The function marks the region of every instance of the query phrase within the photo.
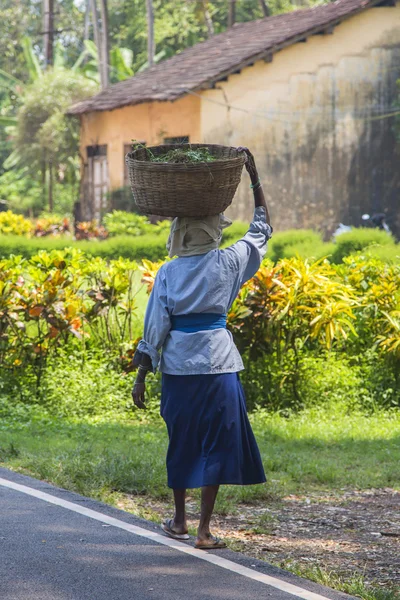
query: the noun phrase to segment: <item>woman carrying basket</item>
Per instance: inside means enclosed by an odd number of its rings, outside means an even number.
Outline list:
[[[231,223],[223,215],[201,218],[177,218],[173,221],[167,246],[170,257],[179,256],[162,266],[157,274],[145,316],[144,336],[133,360],[139,371],[132,393],[135,405],[139,408],[145,408],[145,380],[147,372],[156,370],[160,362],[159,351],[162,350],[160,369],[162,376],[161,414],[167,425],[169,440],[167,459],[168,486],[173,489],[175,504],[175,517],[164,522],[162,528],[167,535],[176,539],[188,539],[185,506],[186,488],[202,488],[200,522],[195,546],[202,549],[225,548],[225,543],[210,533],[210,521],[219,487],[223,484],[249,485],[262,483],[266,481],[259,451],[247,415],[244,395],[238,374],[244,367],[240,355],[226,326],[226,314],[244,283],[255,275],[266,252],[267,242],[272,233],[266,203],[253,157],[248,149],[239,148],[247,154],[246,167],[251,179],[255,205],[254,218],[247,233],[241,240],[224,250],[219,250],[223,229]]]

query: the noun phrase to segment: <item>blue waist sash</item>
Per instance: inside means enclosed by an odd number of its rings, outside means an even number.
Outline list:
[[[173,315],[171,318],[171,330],[179,331],[189,333],[226,328],[227,315],[225,314],[201,313],[194,313],[186,315]]]

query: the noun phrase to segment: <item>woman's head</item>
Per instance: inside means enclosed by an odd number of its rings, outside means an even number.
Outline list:
[[[233,223],[222,214],[213,216],[198,218],[187,217],[181,218],[175,218],[172,223],[169,238],[167,244],[167,249],[170,257],[177,256],[190,256],[204,254],[219,247],[222,237],[223,228],[224,229]]]

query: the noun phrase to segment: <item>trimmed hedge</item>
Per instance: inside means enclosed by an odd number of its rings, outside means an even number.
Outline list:
[[[22,236],[0,235],[0,258],[6,258],[12,254],[29,258],[42,250],[62,250],[68,247],[77,248],[90,255],[97,256],[110,260],[121,257],[136,260],[146,259],[154,261],[163,259],[167,254],[166,247],[167,233],[160,234],[149,234],[138,236],[117,236],[101,241],[76,241],[59,238],[27,238]],[[223,246],[231,244],[244,235],[249,226],[242,223],[235,223],[223,234]]]
[[[267,256],[274,262],[284,258],[294,257],[319,259],[327,256],[331,262],[340,263],[345,256],[359,252],[367,252],[369,256],[375,256],[388,263],[400,263],[400,245],[394,243],[394,239],[384,231],[366,229],[359,229],[338,236],[336,243],[324,243],[319,233],[309,230],[291,230],[274,234],[269,244]],[[139,236],[116,236],[103,241],[75,241],[59,238],[27,238],[23,236],[0,235],[0,258],[4,258],[12,254],[29,258],[41,250],[62,250],[67,247],[77,248],[90,255],[102,257],[109,260],[121,257],[136,260],[146,259],[154,261],[162,260],[167,254],[166,250],[167,232],[158,234],[147,234]],[[238,240],[246,233],[248,227],[247,223],[236,222],[224,232],[222,246],[226,247]]]
[[[95,256],[99,256],[108,259],[116,259],[120,257],[136,260],[145,258],[155,261],[164,258],[166,254],[166,236],[154,235],[146,235],[138,237],[126,236],[118,236],[101,241],[74,241],[66,239],[36,238],[26,238],[15,236],[0,236],[0,258],[8,257],[10,254],[21,255],[25,258],[29,258],[37,253],[41,250],[62,250],[68,247],[77,248],[90,255]]]
[[[388,244],[383,246],[372,246],[361,253],[367,257],[376,258],[386,263],[391,264],[400,264],[400,244],[395,245],[393,244]]]
[[[337,236],[335,244],[335,250],[332,257],[332,261],[339,264],[345,256],[356,253],[374,245],[383,246],[395,246],[395,240],[393,236],[384,231],[366,228],[358,228],[346,233],[341,234]]]
[[[311,248],[316,247],[320,247],[323,242],[321,235],[319,233],[312,230],[297,230],[293,229],[278,233],[274,233],[270,243],[268,255],[273,262],[276,262],[281,259],[291,257],[296,255],[298,250],[304,250],[305,247]]]

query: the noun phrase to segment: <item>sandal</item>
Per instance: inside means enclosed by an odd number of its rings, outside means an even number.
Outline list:
[[[212,536],[211,535],[210,540],[212,540],[212,543],[208,543],[198,542],[195,543],[195,548],[198,549],[209,550],[226,548],[227,547],[226,543],[219,538],[217,537]]]
[[[179,534],[172,529],[171,525],[173,521],[173,519],[168,519],[162,523],[161,527],[164,532],[167,536],[177,540],[188,540],[190,536],[186,533],[182,534]]]

